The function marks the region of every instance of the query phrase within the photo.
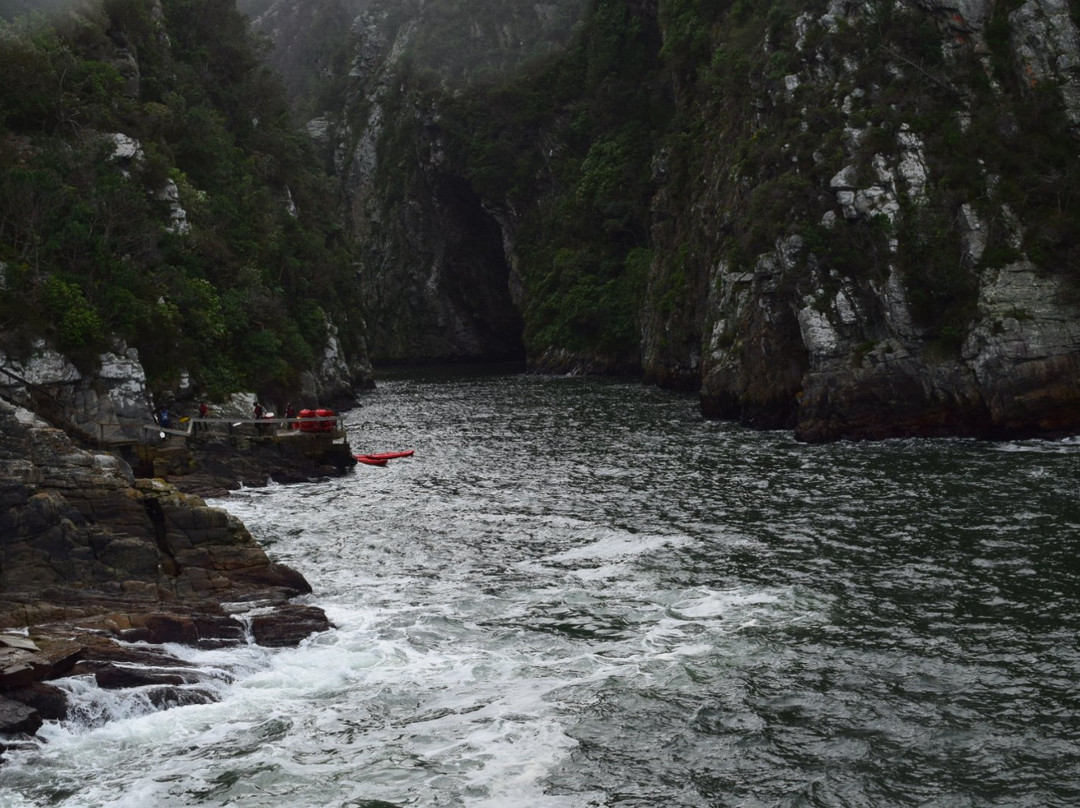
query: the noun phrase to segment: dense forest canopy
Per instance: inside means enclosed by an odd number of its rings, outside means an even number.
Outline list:
[[[119,341],[138,349],[152,386],[164,390],[185,370],[207,394],[295,385],[297,373],[314,365],[327,342],[329,321],[337,326],[347,347],[358,347],[363,333],[348,241],[335,220],[335,193],[306,137],[294,129],[279,81],[263,64],[264,44],[256,40],[232,0],[85,0],[50,14],[11,15],[26,4],[6,2],[7,21],[0,22],[0,313],[1,351],[19,357],[40,336],[87,367]]]

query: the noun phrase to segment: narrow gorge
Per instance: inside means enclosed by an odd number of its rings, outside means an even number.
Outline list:
[[[324,4],[319,15],[297,0],[245,4],[278,46],[271,59],[299,91],[293,99],[337,178],[358,250],[374,362],[525,358],[534,370],[638,374],[659,385],[700,391],[704,415],[766,428],[791,428],[808,441],[942,435],[1000,437],[1070,434],[1080,426],[1080,327],[1076,241],[1078,28],[1076,6],[1061,0],[992,3],[969,0],[772,2],[552,4],[511,10],[490,3],[439,9],[377,2]],[[326,36],[328,8],[335,14],[336,58],[314,47]]]

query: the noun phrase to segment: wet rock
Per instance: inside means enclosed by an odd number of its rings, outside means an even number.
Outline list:
[[[37,675],[32,665],[21,655],[15,652],[0,652],[0,688],[6,688],[23,687],[37,680]]]
[[[151,668],[193,668],[191,664],[181,660],[159,647],[148,645],[126,645],[117,643],[110,637],[99,635],[93,635],[82,638],[85,643],[83,657],[72,671],[77,675],[96,675],[98,671],[114,666],[121,666]]]
[[[199,647],[221,647],[246,642],[246,635],[244,626],[240,621],[233,617],[225,615],[195,615],[193,619],[199,638],[198,643]]]
[[[111,665],[95,672],[95,678],[98,686],[104,689],[115,689],[140,687],[154,685],[164,685],[177,686],[189,684],[197,679],[193,676],[187,676],[174,670],[168,670],[128,667]]]
[[[318,608],[294,604],[289,604],[266,614],[261,614],[253,617],[251,627],[253,638],[257,644],[271,647],[294,646],[314,633],[328,630],[332,626],[324,612]]]
[[[267,566],[256,566],[236,571],[235,577],[241,580],[245,580],[257,586],[280,589],[294,596],[312,593],[312,589],[306,579],[294,570],[284,565],[274,564]]]
[[[199,688],[162,687],[150,688],[146,693],[148,699],[159,710],[170,709],[174,707],[204,704],[209,704],[217,701],[216,697],[211,691]]]
[[[289,598],[312,591],[302,574],[271,560],[238,519],[159,479],[135,479],[126,463],[77,449],[66,435],[30,413],[0,401],[0,623],[0,628],[20,627],[21,631],[0,633],[0,733],[33,734],[44,720],[63,719],[68,708],[64,692],[42,681],[66,675],[92,675],[102,688],[138,688],[159,708],[213,701],[213,688],[201,685],[205,675],[161,646],[175,643],[211,648],[250,642],[244,623],[222,605],[242,603],[261,612],[252,623],[255,642],[275,646],[294,645],[330,624],[319,608],[289,604]]]
[[[28,638],[11,638],[0,641],[0,689],[21,688],[29,685],[34,682],[54,678],[63,675],[72,669],[82,654],[82,646],[78,643],[64,639],[46,638],[35,641]],[[9,644],[18,641],[18,645]]]
[[[300,574],[273,563],[239,520],[160,480],[134,480],[124,463],[98,463],[93,454],[77,449],[65,435],[27,412],[0,401],[0,500],[9,506],[0,512],[0,548],[5,562],[0,569],[0,626],[27,625],[26,605],[60,601],[88,612],[131,611],[131,601],[157,606],[163,602],[190,604],[172,611],[178,614],[208,611],[204,604],[258,598],[279,602],[311,588]],[[167,636],[169,641],[193,642],[199,638],[195,627],[160,621],[157,625],[138,626],[154,636]]]
[[[67,717],[68,709],[68,702],[67,693],[61,688],[42,682],[36,682],[25,687],[6,689],[2,691],[4,697],[23,704],[37,711],[43,720],[62,720]]]
[[[41,727],[43,719],[39,712],[31,707],[0,695],[0,734],[10,735],[20,733],[34,734]]]
[[[271,481],[281,484],[305,482],[320,478],[340,476],[352,470],[356,463],[350,447],[343,443],[331,443],[298,434],[284,438],[269,437],[262,439],[241,436],[201,438],[190,442],[167,464],[155,461],[154,474],[165,478],[182,491],[204,497],[221,497],[241,487],[261,487]]]
[[[170,643],[195,644],[198,640],[198,632],[193,620],[187,617],[163,614],[148,616],[143,624],[120,632],[120,639],[130,642]]]

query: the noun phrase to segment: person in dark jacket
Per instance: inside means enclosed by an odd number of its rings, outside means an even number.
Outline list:
[[[166,430],[171,428],[171,415],[167,405],[162,404],[160,407],[157,414],[157,420],[161,429]],[[162,438],[167,438],[168,436],[167,432],[162,432],[160,436]]]

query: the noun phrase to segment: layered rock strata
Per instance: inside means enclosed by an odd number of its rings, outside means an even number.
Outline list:
[[[63,713],[62,699],[40,683],[69,673],[93,673],[103,687],[157,682],[162,704],[175,703],[180,696],[168,687],[190,683],[189,675],[152,673],[154,667],[179,668],[174,660],[150,666],[150,672],[125,680],[125,664],[161,653],[121,651],[114,641],[177,642],[211,647],[254,641],[273,646],[292,645],[330,625],[323,611],[288,601],[312,590],[301,574],[271,560],[238,519],[158,479],[135,479],[129,466],[114,457],[76,449],[66,435],[28,412],[0,401],[0,632],[0,733],[33,733],[41,718]],[[242,612],[259,606],[257,632],[241,619]]]

